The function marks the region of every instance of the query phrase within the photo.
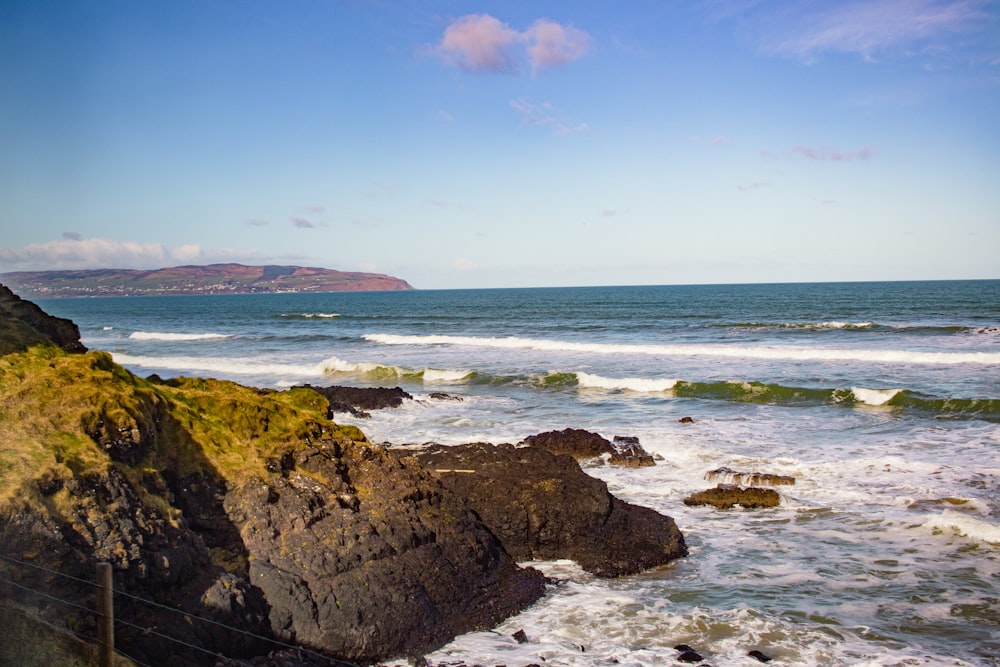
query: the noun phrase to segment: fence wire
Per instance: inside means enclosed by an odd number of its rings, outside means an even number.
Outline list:
[[[304,647],[291,644],[242,629],[180,609],[162,604],[137,595],[115,590],[114,595],[164,611],[180,615],[187,621],[196,621],[218,627],[280,648],[294,651],[340,667],[360,667],[354,663],[324,655]],[[114,620],[116,624],[136,630],[146,635],[152,635],[177,645],[209,655],[219,660],[225,660],[238,664],[240,660],[186,641],[182,639],[124,619],[116,613]],[[0,575],[0,583],[6,584],[49,601],[69,606],[96,617],[101,615],[94,609],[14,581]],[[43,572],[49,575],[64,578],[97,589],[101,588],[96,582],[84,579],[0,553],[0,559],[21,566]],[[72,630],[59,628],[46,621],[5,605],[1,605],[33,621],[39,622],[56,631],[96,644],[100,643],[98,639]],[[116,648],[115,652],[141,667],[149,666],[123,653]]]

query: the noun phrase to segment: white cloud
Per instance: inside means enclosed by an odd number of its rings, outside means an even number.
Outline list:
[[[97,238],[64,238],[43,243],[32,244],[19,248],[0,248],[0,268],[6,271],[105,268],[150,269],[193,263],[205,264],[224,261],[263,260],[257,252],[232,249],[203,250],[197,243],[168,247],[160,243],[145,243]]]

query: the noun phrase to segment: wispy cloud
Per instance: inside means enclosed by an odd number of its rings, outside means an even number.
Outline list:
[[[510,101],[510,107],[521,114],[522,122],[529,125],[550,127],[558,135],[563,136],[585,131],[590,127],[585,123],[579,123],[573,124],[558,115],[553,105],[549,102],[536,103],[523,99],[518,99]]]
[[[736,20],[752,35],[763,52],[799,59],[808,63],[827,53],[855,54],[871,61],[885,54],[900,55],[947,53],[952,46],[948,41],[956,35],[982,30],[990,16],[988,12],[989,0],[849,0],[833,3],[803,2],[799,0],[780,0],[764,3],[751,0],[717,0],[707,3],[710,15],[717,20]]]
[[[804,157],[810,160],[823,161],[841,161],[864,160],[872,158],[876,153],[872,147],[864,146],[856,150],[848,151],[842,151],[826,146],[813,147],[802,145],[798,145],[786,151],[776,152],[766,150],[761,152],[762,156],[773,158],[785,158]]]
[[[470,14],[454,20],[447,27],[435,51],[449,64],[470,72],[517,74],[521,72],[523,59],[527,61],[533,74],[578,60],[590,51],[592,39],[585,31],[545,19],[538,19],[522,32],[488,14]]]
[[[764,188],[772,184],[768,181],[753,181],[753,182],[743,185],[738,186],[738,189],[742,192],[748,192]]]
[[[245,225],[252,227],[261,227],[266,226],[269,224],[267,221],[258,219],[250,219],[245,221]]]
[[[199,244],[188,244],[176,246],[166,246],[160,243],[145,243],[97,238],[67,238],[15,248],[0,248],[0,268],[10,271],[23,270],[43,270],[105,268],[150,269],[192,263],[210,263],[220,261],[240,261],[265,259],[255,252],[230,249],[204,250]]]
[[[291,216],[290,221],[295,228],[306,229],[316,228],[317,224],[304,217],[300,216]]]

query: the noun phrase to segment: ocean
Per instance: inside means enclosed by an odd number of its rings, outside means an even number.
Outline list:
[[[688,644],[714,666],[761,664],[747,654],[756,649],[782,665],[1000,665],[1000,281],[914,282],[561,288],[41,300],[47,312],[76,321],[87,347],[111,351],[116,361],[140,376],[212,376],[276,390],[301,383],[404,387],[416,400],[362,419],[338,414],[338,421],[356,424],[377,444],[519,442],[529,434],[578,427],[607,436],[633,436],[660,459],[654,467],[633,469],[594,464],[586,467],[619,497],[674,517],[690,545],[690,556],[641,575],[608,580],[589,575],[568,561],[533,563],[553,580],[545,598],[491,631],[463,635],[427,658],[432,664],[650,667],[676,663],[678,644]],[[796,484],[778,487],[782,505],[770,510],[725,510],[683,505],[683,497],[715,485],[705,474],[719,468],[793,476]],[[528,637],[522,644],[511,636],[519,629]]]

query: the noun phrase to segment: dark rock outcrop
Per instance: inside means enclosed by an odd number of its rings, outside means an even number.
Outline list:
[[[69,320],[50,316],[32,302],[23,300],[4,285],[0,285],[0,355],[23,351],[32,345],[45,344],[53,344],[70,353],[82,353],[88,350],[81,342],[79,330],[76,324]]]
[[[747,509],[775,507],[780,504],[780,495],[775,490],[755,487],[744,487],[721,484],[714,488],[692,494],[683,500],[684,504],[689,506],[710,505],[720,509],[730,509],[737,505]]]
[[[555,454],[563,454],[568,455],[579,461],[612,454],[614,449],[610,441],[598,434],[581,429],[566,428],[560,431],[549,431],[526,437],[523,443],[536,447],[543,448]]]
[[[371,417],[367,410],[373,410],[399,407],[404,400],[412,400],[413,396],[399,387],[389,388],[380,387],[372,388],[362,388],[342,386],[318,387],[306,384],[305,386],[323,395],[329,402],[328,418],[333,419],[336,413],[347,413],[359,418],[366,418]]]
[[[288,453],[277,472],[270,480],[256,480],[226,496],[225,509],[242,536],[249,555],[249,580],[262,591],[270,606],[270,625],[279,638],[319,648],[328,653],[362,662],[431,650],[460,633],[490,627],[540,597],[545,585],[538,571],[518,568],[497,540],[461,501],[415,464],[402,462],[385,449],[365,444],[327,442]]]
[[[566,454],[580,462],[607,455],[611,464],[633,467],[655,466],[654,458],[640,446],[638,438],[631,436],[616,436],[613,442],[598,434],[581,429],[568,428],[561,431],[551,431],[529,436],[523,440],[525,444],[543,448],[555,454]]]
[[[623,502],[610,494],[605,483],[584,473],[570,456],[554,454],[543,447],[481,444],[448,447],[434,446],[415,454],[416,460],[441,479],[445,486],[467,500],[486,525],[498,536],[508,552],[517,560],[570,558],[588,571],[606,577],[629,574],[660,565],[687,554],[684,539],[673,520],[650,509]]]

